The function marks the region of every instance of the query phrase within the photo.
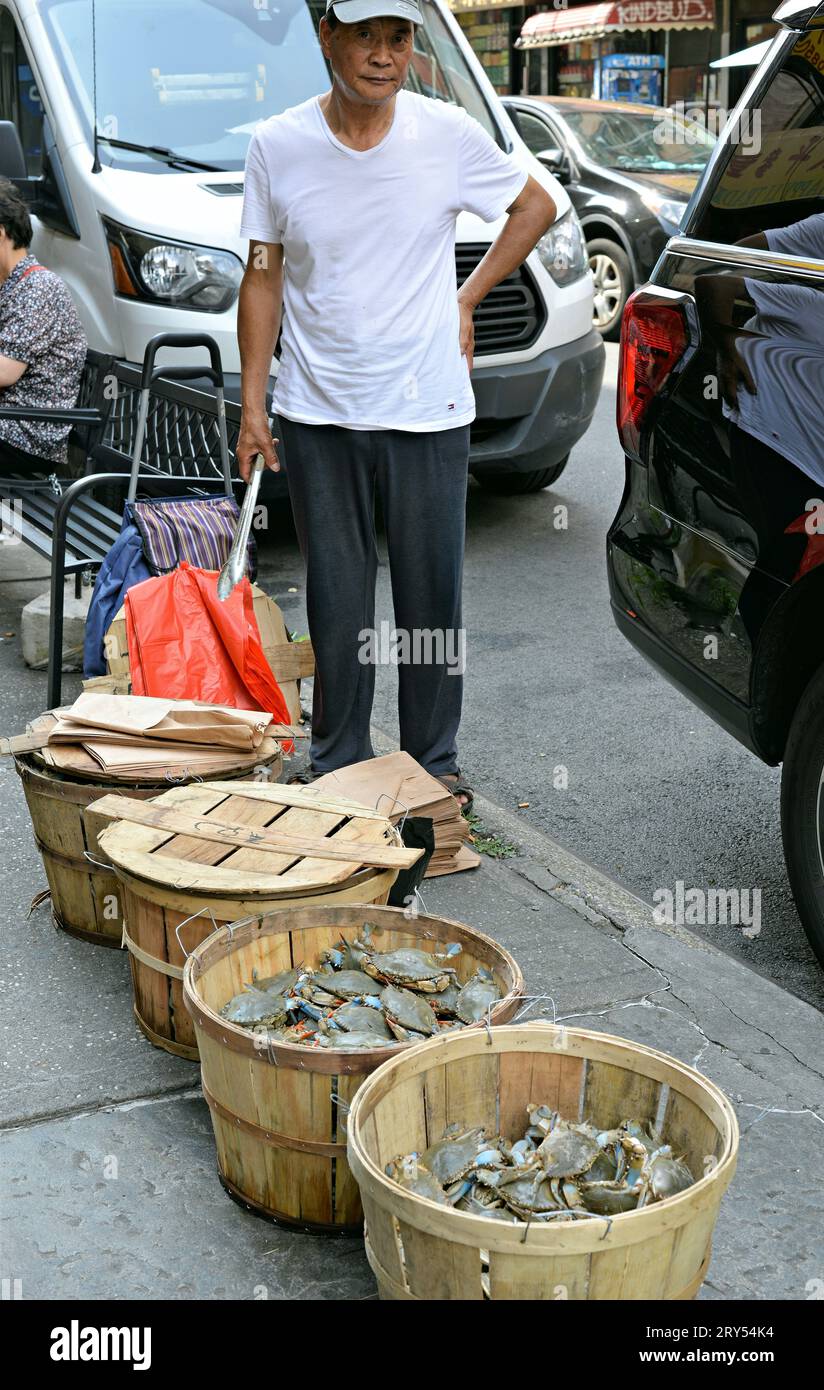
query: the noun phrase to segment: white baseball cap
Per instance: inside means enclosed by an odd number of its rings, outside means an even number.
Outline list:
[[[356,23],[367,19],[387,17],[395,17],[409,20],[414,24],[423,24],[423,18],[416,0],[327,0],[326,11],[332,10],[338,20],[343,23]]]

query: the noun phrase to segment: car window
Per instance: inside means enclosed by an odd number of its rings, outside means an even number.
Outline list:
[[[813,31],[799,36],[757,101],[738,116],[732,138],[716,176],[709,199],[687,226],[689,234],[705,239],[731,243],[771,228],[786,227],[824,210],[824,31]]]
[[[543,118],[528,111],[523,107],[517,107],[519,129],[523,139],[531,153],[535,155],[549,148],[558,147],[559,142]]]

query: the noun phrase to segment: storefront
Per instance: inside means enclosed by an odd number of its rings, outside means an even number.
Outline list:
[[[606,3],[540,11],[526,18],[516,44],[526,57],[526,81],[522,88],[532,93],[643,102],[650,105],[715,101],[715,74],[709,73],[708,64],[718,54],[720,37],[715,28],[715,0],[610,0]]]
[[[450,0],[450,7],[485,70],[490,81],[499,93],[506,94],[520,90],[524,57],[515,45],[528,10],[521,1],[508,3],[504,0],[493,6],[486,7],[470,0]]]

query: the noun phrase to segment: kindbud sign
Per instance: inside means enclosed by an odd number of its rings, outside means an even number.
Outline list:
[[[59,1326],[52,1330],[50,1356],[53,1361],[82,1361],[87,1362],[114,1361],[133,1362],[132,1369],[139,1371],[149,1370],[151,1363],[151,1327],[139,1328],[81,1327],[78,1320],[72,1320],[68,1326]]]

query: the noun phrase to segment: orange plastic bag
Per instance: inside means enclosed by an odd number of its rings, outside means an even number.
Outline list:
[[[216,598],[217,573],[183,564],[167,575],[149,579],[131,587],[125,596],[125,614],[133,694],[178,699],[189,699],[270,713],[275,722],[291,723],[287,704],[262,651],[249,580],[245,577],[224,603]]]

